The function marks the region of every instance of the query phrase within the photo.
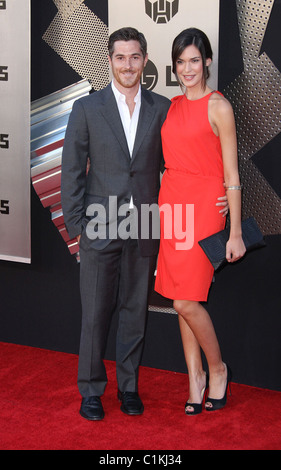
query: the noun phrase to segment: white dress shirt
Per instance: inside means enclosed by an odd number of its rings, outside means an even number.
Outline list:
[[[128,105],[126,103],[126,99],[125,95],[121,93],[116,87],[112,80],[112,88],[117,104],[120,116],[124,130],[130,154],[131,158],[132,155],[136,134],[139,116],[141,103],[141,89],[140,85],[136,95],[134,99],[135,104],[134,111],[131,117]],[[133,201],[131,195],[130,208],[133,208]]]

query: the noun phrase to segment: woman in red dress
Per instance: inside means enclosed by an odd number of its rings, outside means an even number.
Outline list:
[[[198,244],[198,241],[224,228],[224,219],[216,207],[216,199],[225,195],[227,189],[231,228],[225,256],[230,263],[241,258],[246,251],[241,234],[241,190],[238,168],[236,133],[233,111],[231,105],[219,92],[211,90],[207,84],[208,68],[212,60],[212,50],[207,36],[201,30],[189,28],[178,35],[174,40],[172,50],[173,70],[184,93],[172,99],[172,103],[162,130],[163,149],[166,169],[162,179],[159,200],[161,227],[161,235],[155,289],[160,294],[173,300],[174,308],[178,314],[181,334],[189,379],[189,398],[185,406],[185,413],[191,415],[201,413],[205,389],[209,386],[208,398],[205,403],[205,409],[209,411],[222,408],[226,402],[227,386],[230,380],[230,370],[222,360],[220,349],[213,325],[208,313],[200,302],[206,301],[214,272],[212,265]],[[201,347],[208,362],[209,376],[203,370],[201,358]]]

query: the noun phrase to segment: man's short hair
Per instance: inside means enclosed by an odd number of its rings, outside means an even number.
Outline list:
[[[124,27],[112,33],[109,38],[108,45],[108,50],[109,56],[111,59],[114,52],[114,43],[117,41],[129,41],[134,40],[139,42],[141,51],[144,58],[146,57],[147,51],[147,42],[144,35],[140,32],[134,28],[130,27]]]

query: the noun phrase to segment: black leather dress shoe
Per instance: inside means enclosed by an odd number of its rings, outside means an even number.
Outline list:
[[[130,415],[140,415],[144,412],[144,407],[142,402],[137,392],[122,392],[118,390],[118,398],[121,402],[121,406],[120,408],[123,413]]]
[[[91,396],[89,397],[85,397],[82,399],[80,411],[81,416],[89,420],[102,420],[104,417],[104,412],[100,397],[98,396]]]

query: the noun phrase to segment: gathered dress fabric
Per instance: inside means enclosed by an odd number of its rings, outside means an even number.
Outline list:
[[[226,219],[219,212],[219,208],[216,204],[217,198],[225,195],[222,155],[219,137],[214,133],[209,121],[208,110],[208,103],[213,92],[197,100],[190,100],[184,95],[174,97],[166,119],[162,127],[162,141],[165,164],[165,170],[162,178],[159,196],[160,222],[160,230],[161,236],[155,284],[155,291],[170,299],[181,300],[206,301],[214,273],[212,265],[199,245],[198,241],[224,228]]]

